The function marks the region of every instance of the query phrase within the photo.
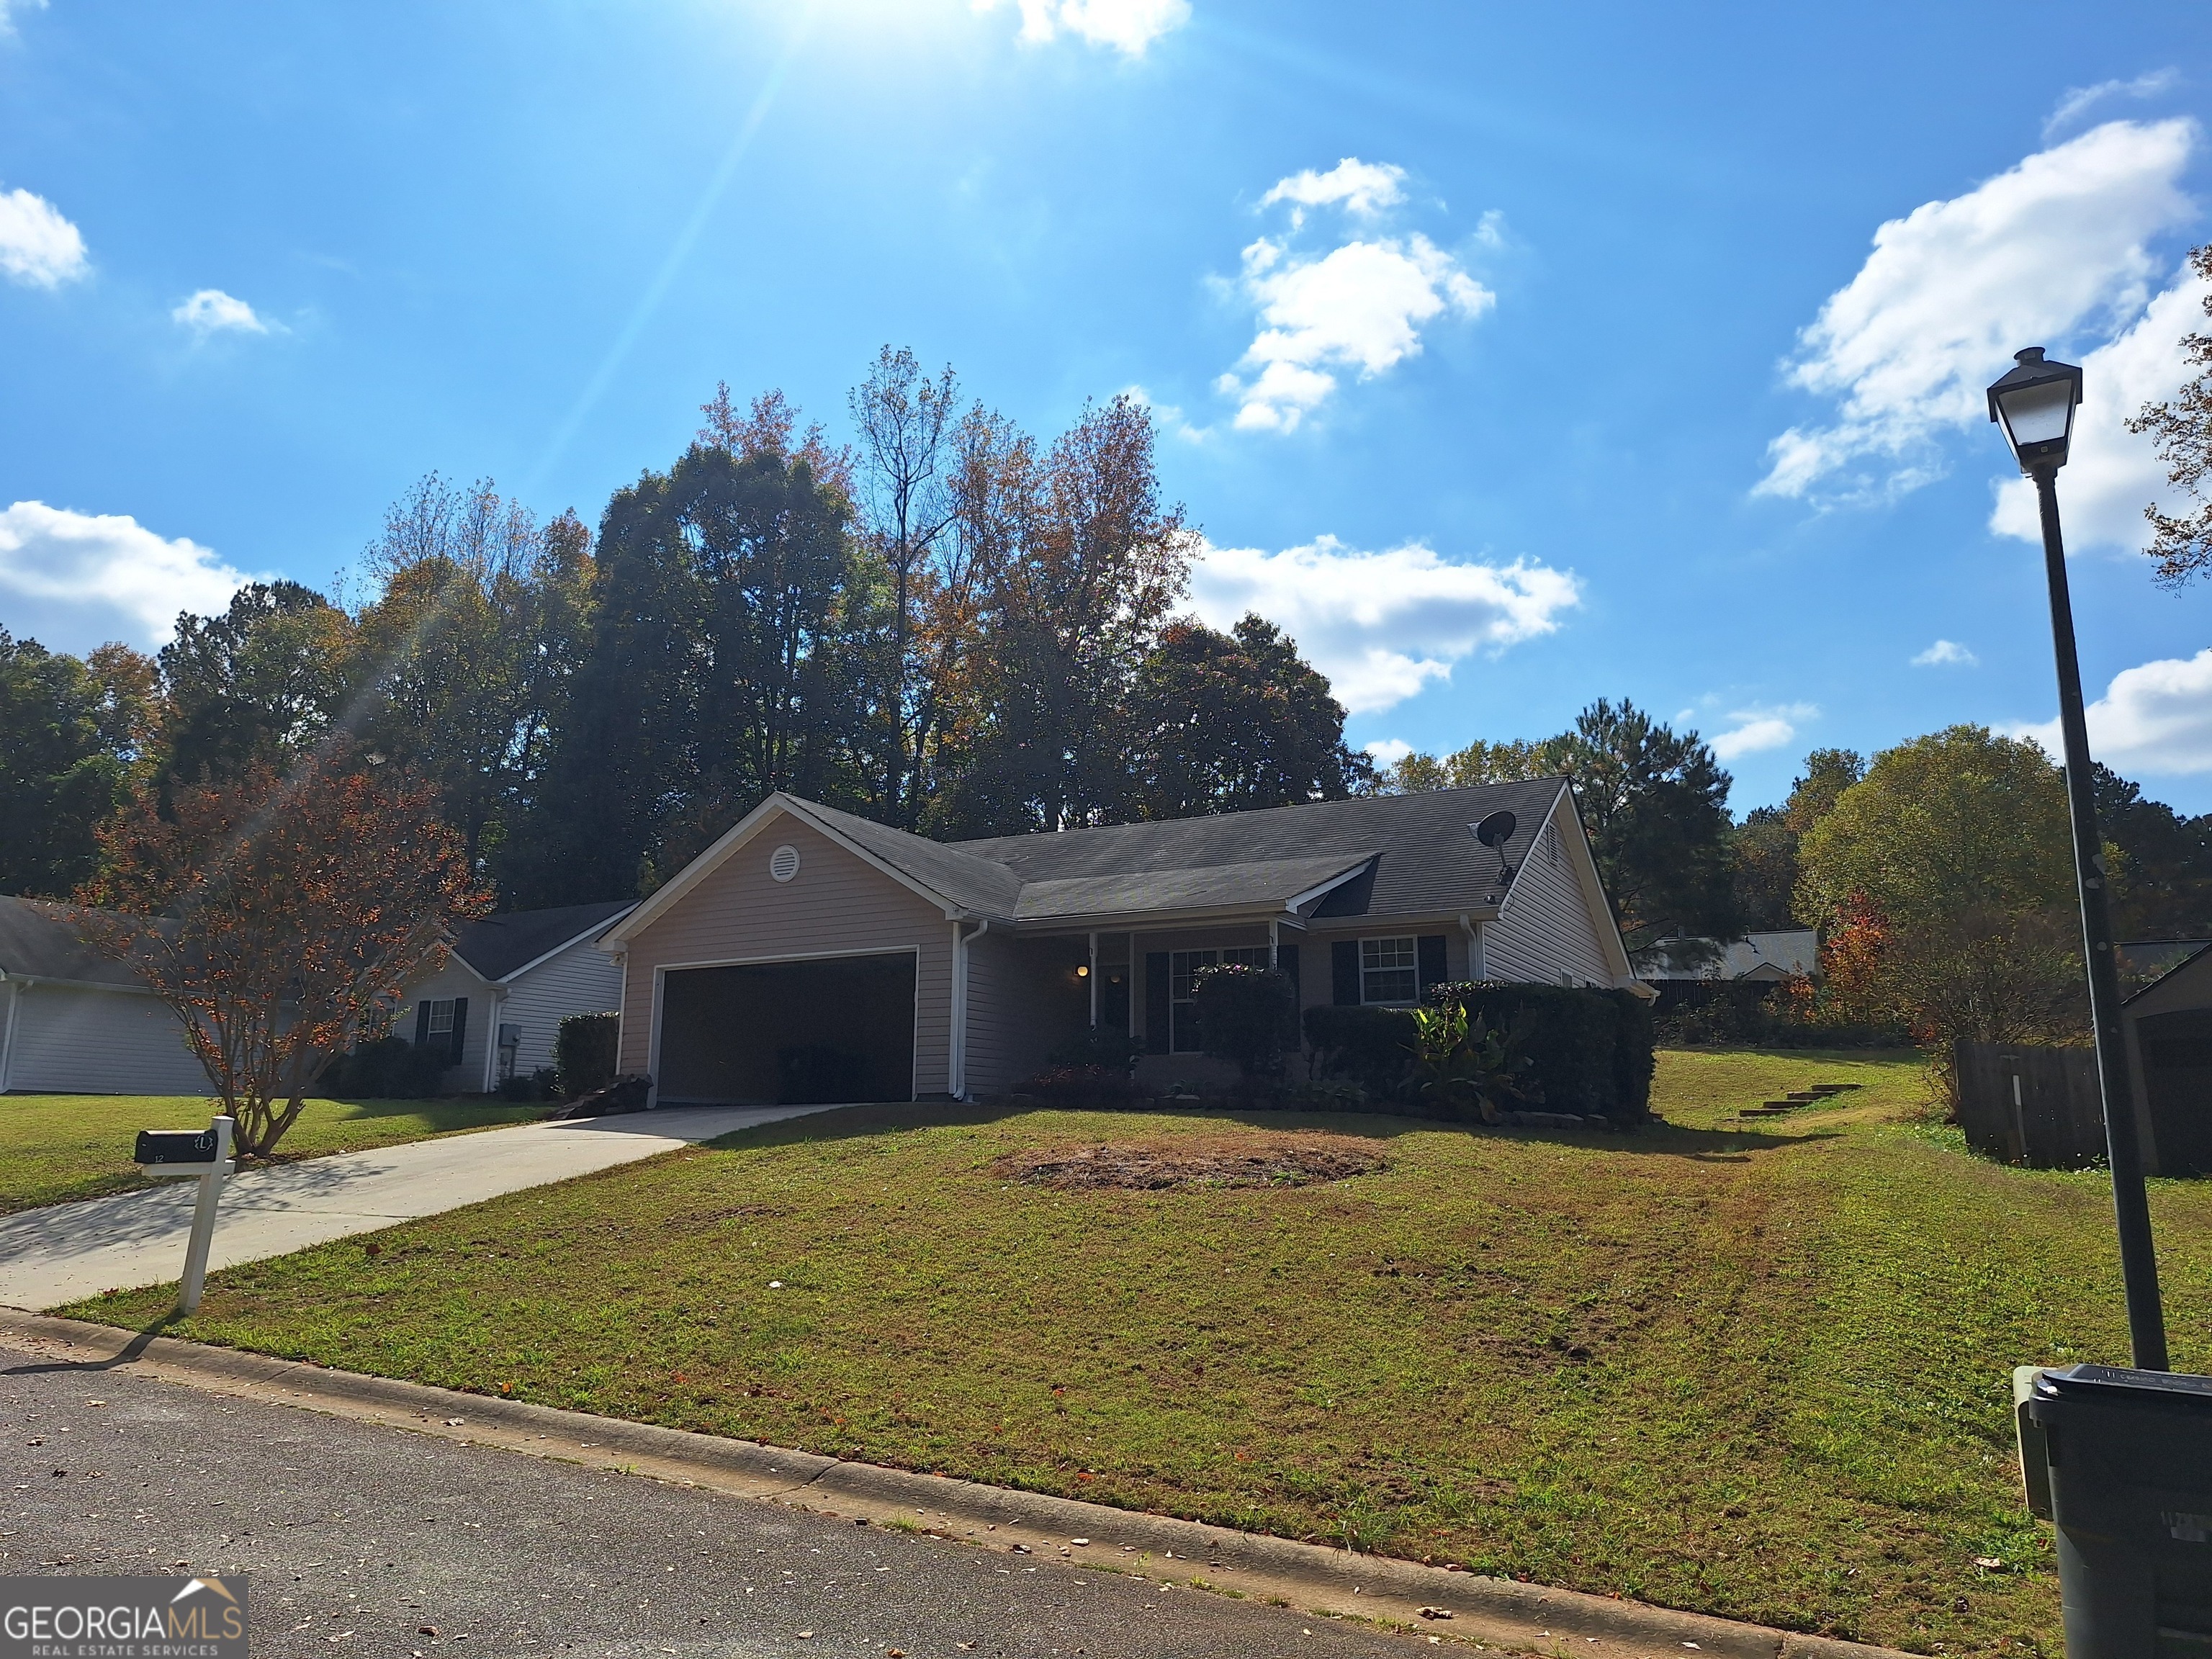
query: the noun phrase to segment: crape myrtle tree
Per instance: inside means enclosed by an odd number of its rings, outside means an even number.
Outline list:
[[[259,758],[197,782],[172,782],[166,804],[149,788],[101,829],[102,872],[80,890],[80,924],[96,948],[132,963],[175,1016],[247,1156],[268,1156],[298,1118],[307,1091],[329,1060],[387,1024],[407,982],[441,964],[458,922],[483,913],[490,901],[471,876],[459,836],[439,817],[439,786],[394,763],[372,764],[343,733],[335,733],[287,769]]]

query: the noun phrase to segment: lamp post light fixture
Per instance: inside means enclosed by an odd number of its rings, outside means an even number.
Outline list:
[[[2166,1370],[2168,1360],[2135,1105],[2119,1015],[2120,1000],[2109,915],[2108,880],[2094,807],[2093,775],[2055,483],[2057,471],[2066,463],[2083,380],[2079,367],[2047,361],[2041,347],[2018,351],[2015,366],[1988,388],[1990,419],[2001,424],[2024,474],[2034,482],[2039,501],[2052,622],[2064,764],[2087,971],[2089,1000],[2134,1364],[2140,1370]]]

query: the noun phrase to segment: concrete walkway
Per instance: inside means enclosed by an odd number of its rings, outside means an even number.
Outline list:
[[[676,1109],[568,1122],[538,1123],[433,1139],[249,1170],[225,1182],[211,1248],[211,1269],[264,1259],[647,1158],[752,1127],[824,1109],[817,1106],[752,1109]],[[43,1311],[104,1291],[173,1281],[180,1275],[198,1182],[181,1179],[99,1200],[46,1206],[0,1218],[0,1305]]]

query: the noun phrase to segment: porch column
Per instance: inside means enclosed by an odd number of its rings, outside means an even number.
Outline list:
[[[1088,934],[1089,1024],[1096,1030],[1099,1022],[1099,957],[1098,933],[1094,930]]]

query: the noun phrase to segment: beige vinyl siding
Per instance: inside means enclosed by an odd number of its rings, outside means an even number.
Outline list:
[[[797,818],[783,814],[763,822],[755,835],[629,943],[623,991],[620,1066],[625,1073],[649,1072],[657,972],[663,967],[917,948],[915,1090],[918,1094],[946,1093],[952,927],[942,909]],[[775,848],[788,844],[800,854],[799,872],[788,883],[774,882],[767,867]]]
[[[418,1005],[426,1000],[468,999],[461,1059],[443,1074],[440,1087],[451,1093],[475,1093],[484,1089],[486,1047],[492,1040],[494,988],[455,958],[450,958],[445,967],[435,975],[410,988],[395,1018],[392,1034],[413,1042],[420,1024]]]
[[[1597,921],[1576,870],[1576,849],[1566,838],[1577,833],[1572,825],[1562,829],[1558,817],[1565,808],[1564,796],[1536,837],[1515,876],[1498,916],[1484,928],[1487,974],[1492,979],[1528,982],[1613,985],[1616,976],[1600,941]]]
[[[969,962],[967,1083],[971,1094],[998,1094],[1045,1066],[1050,1050],[1082,1030],[1089,1020],[1089,987],[1073,970],[1089,959],[1087,936],[1021,940],[993,932],[967,945]]]
[[[495,1024],[514,1024],[521,1027],[515,1074],[526,1077],[536,1069],[553,1066],[559,1024],[562,1019],[575,1014],[612,1012],[620,1007],[623,979],[619,964],[587,940],[574,945],[508,983]]]
[[[167,1006],[150,994],[46,984],[15,985],[14,1036],[9,1048],[6,1086],[12,1091],[204,1096],[210,1092],[204,1070],[185,1042],[182,1029]],[[4,1003],[0,1003],[0,1020],[8,1015]]]

